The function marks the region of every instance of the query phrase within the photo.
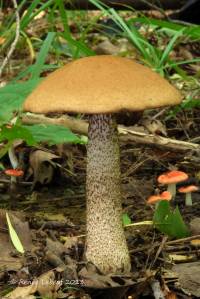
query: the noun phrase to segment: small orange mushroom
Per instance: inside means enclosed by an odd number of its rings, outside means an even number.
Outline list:
[[[167,191],[169,191],[172,195],[172,197],[175,197],[176,193],[176,183],[178,183],[184,181],[188,179],[188,175],[184,172],[182,171],[173,170],[165,173],[164,173],[158,177],[157,181],[161,184],[165,184],[169,186],[168,187]]]
[[[172,196],[170,192],[169,191],[165,191],[160,194],[156,195],[154,195],[150,196],[147,201],[147,204],[152,204],[157,203],[162,200],[165,200],[170,201],[172,198]]]
[[[181,187],[177,190],[181,193],[185,193],[186,194],[185,201],[185,205],[188,206],[192,206],[192,199],[191,192],[194,192],[200,189],[196,186],[194,185],[190,185],[188,186]]]
[[[4,171],[5,174],[9,176],[18,177],[23,176],[24,175],[24,171],[20,169],[8,169]]]

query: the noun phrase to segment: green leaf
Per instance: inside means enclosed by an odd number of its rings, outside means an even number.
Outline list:
[[[62,126],[56,125],[48,125],[36,124],[38,125],[26,126],[22,126],[25,128],[30,131],[34,139],[38,142],[48,142],[49,146],[50,145],[65,143],[76,143],[85,144],[85,141],[70,131],[69,129]]]
[[[7,128],[5,125],[1,127],[0,136],[0,142],[2,141],[6,141],[11,142],[17,139],[21,139],[25,141],[28,145],[35,145],[36,143],[35,139],[33,137],[31,131],[26,128],[20,125],[14,125],[10,128]]]
[[[183,220],[178,207],[177,205],[175,209],[172,213],[171,216],[172,235],[172,236],[180,238],[186,237],[190,235],[189,231]]]
[[[25,252],[22,244],[16,232],[11,223],[10,218],[7,212],[6,213],[6,218],[8,226],[9,234],[12,242],[14,246],[17,251],[23,254]]]
[[[127,215],[129,214],[124,213],[122,216],[123,225],[125,226],[131,224],[132,221],[131,220],[129,216]]]
[[[156,228],[163,233],[166,234],[171,237],[180,238],[186,237],[189,235],[189,231],[184,222],[181,215],[178,207],[177,206],[173,212],[170,208],[170,205],[168,201],[162,200],[164,201],[159,202],[159,203],[154,214],[153,221]]]
[[[0,169],[1,171],[5,169],[4,165],[2,165],[4,164],[0,162]],[[1,151],[0,150],[0,152],[1,152]]]
[[[28,95],[37,85],[40,81],[40,79],[33,79],[35,80],[31,80],[24,82],[20,83],[8,84],[0,89],[0,123],[4,123],[8,121],[9,121],[12,116],[14,111],[16,111],[20,110],[23,102]]]
[[[166,46],[163,52],[162,56],[160,60],[159,66],[162,67],[162,66],[167,58],[168,58],[170,53],[174,47],[175,43],[180,36],[183,35],[183,30],[179,30],[181,31],[177,31],[175,35],[171,38],[169,42]]]
[[[7,144],[3,146],[0,150],[0,159],[7,153],[9,149],[12,145],[12,142],[8,142]]]

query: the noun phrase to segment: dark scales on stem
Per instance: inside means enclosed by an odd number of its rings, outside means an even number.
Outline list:
[[[86,186],[87,192],[87,245],[86,254],[87,260],[93,262],[103,273],[116,273],[129,272],[130,268],[130,261],[123,228],[122,221],[121,194],[120,171],[120,163],[118,138],[116,122],[112,118],[111,114],[98,114],[90,116],[88,136],[89,136],[88,151],[87,174],[87,182]]]

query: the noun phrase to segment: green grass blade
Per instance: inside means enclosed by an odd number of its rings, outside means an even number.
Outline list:
[[[36,61],[33,68],[32,73],[31,79],[35,79],[39,77],[45,63],[46,58],[53,41],[54,37],[55,37],[55,33],[53,32],[49,32],[42,46]]]
[[[176,33],[170,41],[166,47],[164,51],[160,60],[160,62],[159,66],[162,67],[165,61],[166,61],[169,56],[169,55],[173,48],[178,38],[183,35],[183,29],[182,29]]]
[[[148,55],[145,50],[141,41],[145,42],[144,41],[143,39],[137,31],[136,29],[131,31],[130,29],[124,21],[114,9],[111,9],[99,1],[97,0],[88,0],[99,9],[106,15],[110,17],[123,31],[134,43],[135,45],[145,57]]]
[[[171,21],[166,21],[149,18],[143,17],[138,17],[140,18],[135,18],[128,20],[128,24],[129,22],[130,24],[138,22],[143,24],[147,24],[150,26],[166,29],[164,28],[169,29],[173,31],[179,31],[183,29],[184,29],[183,34],[193,39],[200,39],[200,26],[190,24],[188,27],[188,25],[178,24]]]
[[[63,1],[64,0],[56,0],[57,5],[59,10],[59,12],[63,26],[64,30],[64,32],[60,34],[67,42],[71,52],[71,54],[73,58],[77,58],[83,55],[84,56],[88,56],[95,55],[95,52],[93,51],[88,47],[86,45],[83,41],[75,40],[72,35],[68,24],[68,15],[67,15]]]
[[[63,0],[56,0],[56,2],[58,6],[60,15],[64,30],[64,33],[63,33],[67,41],[68,38],[72,39],[70,38],[72,38],[68,23],[68,18],[64,5]]]
[[[40,4],[41,4],[41,0],[34,0],[28,8],[26,12],[26,13],[21,20],[21,30],[25,30],[28,25],[32,20],[35,16],[36,16],[42,11],[46,9],[51,6],[54,2],[54,0],[50,0],[45,3],[42,5],[35,11],[36,7]]]
[[[169,63],[164,66],[164,68],[172,67],[180,65],[189,64],[198,63],[200,62],[200,58],[194,58],[194,59],[182,61]]]

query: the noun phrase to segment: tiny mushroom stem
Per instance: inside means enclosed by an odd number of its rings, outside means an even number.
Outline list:
[[[8,151],[8,155],[12,166],[14,168],[12,169],[17,169],[19,165],[19,162],[17,157],[15,153],[15,150],[13,145],[11,145]],[[10,189],[14,191],[16,187],[17,183],[17,179],[15,175],[14,177],[13,174],[10,178]]]
[[[188,206],[192,206],[192,197],[191,193],[196,191],[200,189],[197,186],[193,185],[188,185],[190,186],[185,186],[178,189],[179,192],[181,193],[185,193],[185,205]]]
[[[176,193],[176,184],[174,183],[170,184],[168,184],[167,191],[171,193],[172,197],[175,197]]]
[[[192,197],[191,192],[187,193],[186,194],[185,201],[185,205],[188,206],[192,206]]]

